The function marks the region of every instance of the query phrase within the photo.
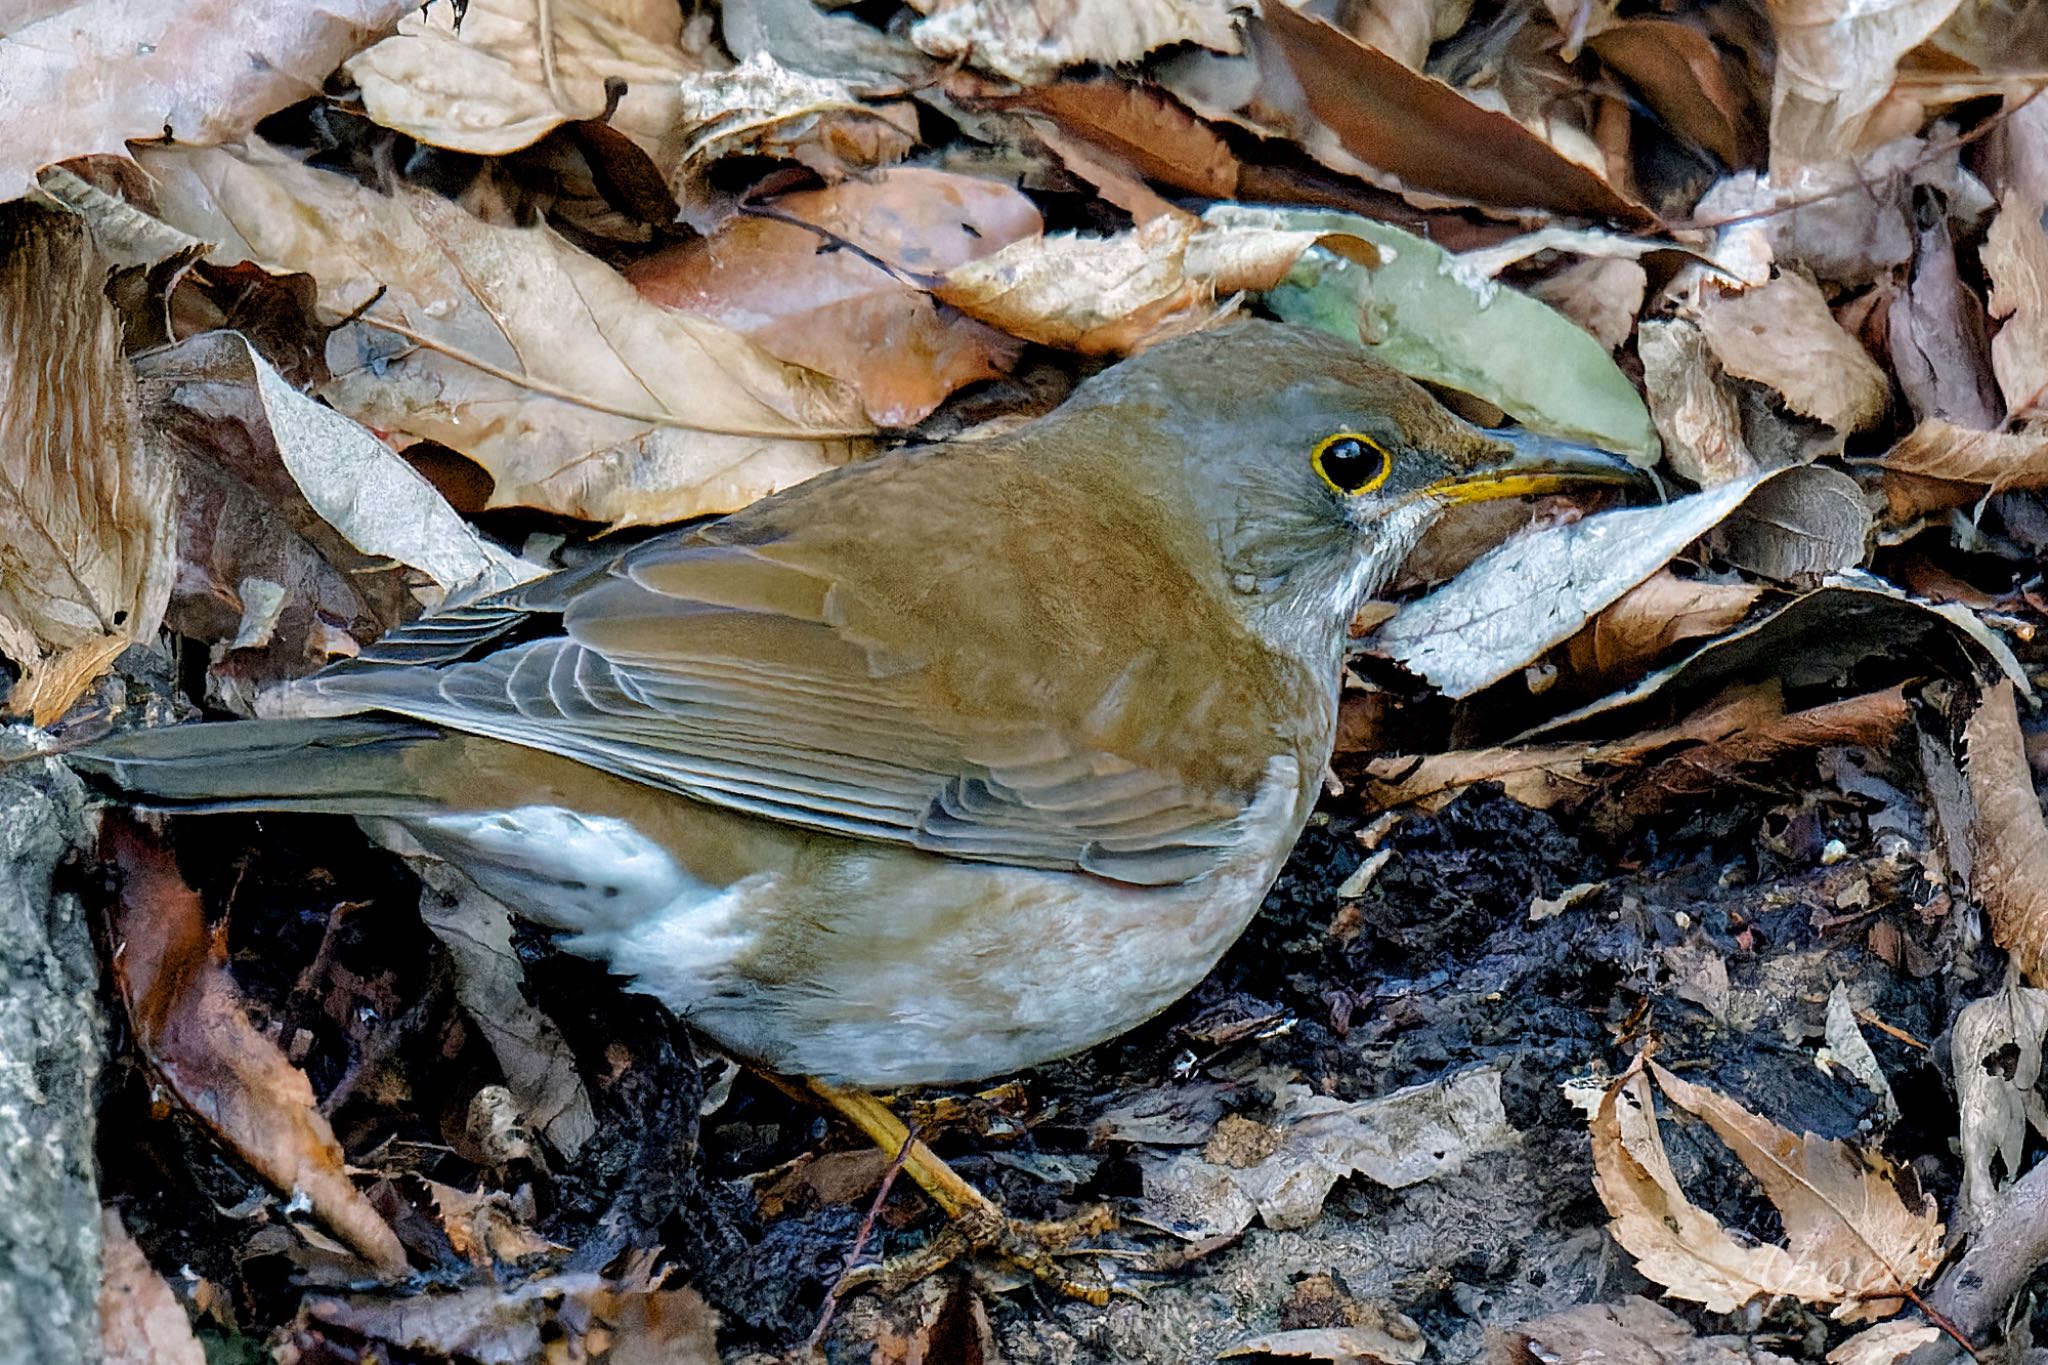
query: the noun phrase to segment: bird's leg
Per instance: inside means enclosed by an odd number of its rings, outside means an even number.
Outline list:
[[[1072,1219],[1034,1224],[1010,1219],[997,1204],[967,1182],[922,1142],[875,1095],[808,1080],[811,1095],[845,1118],[891,1157],[902,1152],[902,1168],[932,1199],[949,1219],[949,1226],[919,1251],[889,1261],[865,1275],[849,1276],[846,1289],[872,1282],[891,1294],[963,1258],[981,1253],[995,1256],[1063,1294],[1100,1306],[1108,1302],[1108,1286],[1073,1279],[1060,1268],[1059,1257],[1081,1239],[1111,1230],[1115,1218],[1105,1206],[1093,1206]]]

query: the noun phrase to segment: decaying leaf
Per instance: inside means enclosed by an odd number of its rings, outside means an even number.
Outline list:
[[[1950,1034],[1950,1054],[1958,1101],[1963,1168],[1960,1214],[1973,1222],[1988,1214],[1999,1192],[2019,1177],[2030,1124],[2048,1125],[2048,1115],[2034,1089],[2042,1071],[2044,1037],[2048,1037],[2048,991],[2014,985],[1967,1005],[1957,1017]]]
[[[1771,0],[1770,9],[1778,46],[1770,123],[1772,172],[1780,178],[1813,163],[1846,160],[1878,141],[1914,130],[1872,126],[1873,117],[1892,88],[1900,58],[1931,36],[1957,7],[1958,0],[1882,0],[1869,4],[1845,5],[1833,0]]]
[[[1648,406],[1663,444],[1665,457],[1675,473],[1704,488],[1751,477],[1758,472],[1758,463],[1746,444],[1739,407],[1699,326],[1688,319],[1645,322],[1638,331],[1638,353],[1643,364]]]
[[[1487,1333],[1487,1365],[1790,1365],[1789,1358],[1764,1350],[1741,1336],[1700,1338],[1683,1318],[1650,1300],[1632,1296],[1617,1303],[1587,1304]]]
[[[1574,635],[1595,615],[1653,574],[1742,503],[1764,480],[1750,479],[1730,483],[1659,507],[1615,511],[1527,533],[1483,555],[1448,585],[1402,609],[1373,636],[1375,647],[1453,697],[1467,696],[1518,671],[1543,652]]]
[[[1838,470],[1818,465],[1790,468],[1761,483],[1714,531],[1709,541],[1728,563],[1766,579],[1781,583],[1811,584],[1860,564],[1866,555],[1874,517],[1856,480]]]
[[[1580,261],[1529,287],[1530,295],[1573,320],[1611,352],[1623,344],[1635,330],[1637,314],[1642,308],[1649,278],[1643,266],[1635,260],[1620,258],[1594,258]]]
[[[1952,422],[1962,427],[1986,431],[1998,426],[2005,414],[1993,374],[1984,303],[1960,278],[1947,214],[1935,212],[1924,214],[1917,230],[1915,256],[1910,282],[1892,300],[1887,315],[1888,350],[1902,390],[1918,419]]]
[[[552,0],[547,10],[548,48],[542,48],[540,9],[529,0],[434,0],[399,20],[396,34],[352,58],[343,69],[360,90],[365,112],[376,122],[432,145],[482,155],[500,155],[526,147],[565,122],[603,117],[665,169],[675,165],[687,127],[681,112],[683,81],[702,67],[675,44],[673,28],[666,38],[638,31],[605,6],[577,0]]]
[[[1383,1327],[1345,1326],[1289,1329],[1255,1336],[1219,1353],[1221,1359],[1255,1356],[1307,1359],[1338,1365],[1401,1365],[1422,1360],[1428,1349],[1428,1340],[1413,1322],[1402,1316],[1394,1331]]]
[[[1658,439],[1643,398],[1601,345],[1563,314],[1487,276],[1488,262],[1468,263],[1414,233],[1353,215],[1320,209],[1274,210],[1220,204],[1205,214],[1205,222],[1227,227],[1314,232],[1336,241],[1359,240],[1374,248],[1370,254],[1319,249],[1307,252],[1280,286],[1268,292],[1265,302],[1280,316],[1359,341],[1403,373],[1484,399],[1535,431],[1600,445],[1648,464],[1658,452]]]
[[[2037,424],[2012,432],[1969,430],[1935,418],[1919,423],[1882,457],[1886,468],[1932,478],[1987,485],[1993,489],[2048,486],[2048,432]]]
[[[1180,214],[1156,216],[1128,232],[1107,238],[1060,235],[1021,240],[994,254],[951,269],[933,290],[934,297],[1015,336],[1088,354],[1117,354],[1216,323],[1234,310],[1233,292],[1271,288],[1325,232],[1284,228],[1267,223],[1215,225]]]
[[[406,187],[382,196],[344,177],[302,166],[259,141],[239,152],[150,149],[141,153],[158,182],[159,205],[168,221],[216,243],[215,259],[314,276],[323,312],[349,321],[328,340],[328,362],[336,378],[321,391],[341,411],[372,428],[440,442],[480,463],[495,478],[492,506],[527,505],[615,525],[670,521],[734,508],[844,461],[871,427],[853,394],[824,376],[775,360],[753,342],[716,324],[676,314],[640,297],[618,273],[546,229],[489,226],[437,195]]]
[[[135,424],[135,397],[115,315],[103,293],[105,270],[83,223],[69,215],[17,203],[0,211],[0,547],[0,650],[22,667],[6,709],[48,725],[132,642],[154,639],[170,594],[176,544],[173,516],[174,466]]]
[[[1939,1263],[1943,1229],[1931,1198],[1920,1193],[1908,1173],[1845,1143],[1790,1133],[1706,1087],[1684,1081],[1643,1054],[1604,1091],[1590,1115],[1596,1187],[1613,1220],[1609,1228],[1647,1278],[1665,1286],[1668,1295],[1701,1303],[1712,1311],[1731,1312],[1755,1300],[1790,1295],[1813,1305],[1832,1305],[1838,1321],[1867,1321],[1887,1316],[1899,1307],[1897,1295],[1918,1285]],[[1666,1156],[1649,1086],[1652,1077],[1670,1104],[1705,1122],[1751,1173],[1784,1219],[1784,1245],[1743,1245],[1685,1195]]]
[[[1830,1351],[1826,1359],[1829,1365],[1904,1365],[1918,1349],[1943,1340],[1944,1334],[1941,1329],[1908,1318],[1874,1325],[1857,1334]]]
[[[1984,905],[1994,937],[2030,983],[2048,982],[2048,832],[2024,750],[2012,684],[2003,679],[1987,689],[1964,731],[1964,773],[1974,811],[1966,837],[1971,859],[1970,886],[1973,895]]]
[[[1006,371],[1020,347],[1014,339],[974,319],[940,308],[910,280],[955,268],[1040,233],[1043,221],[1029,198],[1003,182],[915,167],[900,167],[875,176],[778,197],[760,214],[739,216],[717,233],[645,257],[626,273],[643,295],[687,314],[722,324],[747,335],[776,357],[844,381],[861,395],[867,414],[881,427],[914,426],[956,388]]]
[[[1500,1072],[1482,1068],[1354,1104],[1316,1094],[1298,1082],[1283,1086],[1270,1123],[1229,1115],[1201,1150],[1143,1161],[1145,1198],[1152,1217],[1192,1239],[1239,1233],[1256,1218],[1278,1230],[1312,1223],[1337,1181],[1357,1173],[1392,1189],[1456,1172],[1468,1158],[1513,1142],[1515,1135],[1502,1106]]]
[[[107,820],[102,837],[122,880],[113,931],[118,946],[113,972],[140,1050],[167,1093],[277,1190],[301,1199],[379,1275],[394,1278],[407,1272],[407,1256],[391,1228],[349,1180],[342,1150],[316,1104],[309,1080],[250,1022],[225,963],[225,944],[207,928],[200,899],[183,881],[169,852],[129,820]]]
[[[1728,373],[1767,385],[1781,394],[1789,408],[1845,433],[1864,430],[1881,419],[1889,401],[1889,380],[1860,345],[1835,321],[1816,283],[1799,273],[1780,273],[1767,285],[1717,299],[1703,310],[1699,324],[1710,347]]]
[[[206,1365],[206,1355],[183,1308],[163,1277],[151,1266],[114,1207],[103,1208],[100,1229],[102,1273],[99,1298],[101,1365]]]
[[[1563,668],[1583,686],[1599,682],[1611,687],[1637,675],[1682,641],[1717,635],[1743,620],[1764,590],[1753,584],[1679,578],[1667,568],[1656,572],[1601,611],[1563,645]]]
[[[732,70],[690,76],[683,81],[680,116],[688,137],[677,161],[669,170],[672,188],[686,205],[701,196],[698,186],[711,163],[739,153],[797,161],[829,180],[900,161],[919,140],[915,108],[905,103],[878,105],[861,101],[848,83],[785,69],[766,53],[759,53]]]
[[[174,134],[181,142],[206,146],[238,137],[264,116],[317,92],[340,61],[386,30],[409,8],[409,0],[321,0],[319,4],[255,8],[214,0],[111,7],[96,0],[45,0],[13,8],[5,21],[6,42],[0,45],[0,120],[10,129],[0,167],[0,198],[13,199],[32,189],[36,171],[49,163],[101,153],[124,155],[126,139],[154,139]]]
[[[444,863],[424,857],[413,862],[423,884],[420,917],[448,951],[454,967],[457,999],[489,1044],[503,1074],[522,1125],[542,1130],[556,1149],[573,1160],[598,1129],[595,1114],[570,1049],[547,1016],[527,1000],[522,988],[526,976],[512,942],[513,928],[510,912]]]
[[[1089,63],[1112,66],[1137,60],[1157,48],[1180,44],[1194,44],[1226,52],[1239,50],[1235,19],[1249,7],[1244,0],[1138,0],[1108,8],[1076,0],[912,0],[913,7],[925,17],[913,24],[910,36],[920,49],[942,60],[963,60],[1027,86],[1044,82],[1066,67]]]
[[[978,107],[1018,110],[1042,116],[1066,135],[1119,162],[1147,180],[1217,199],[1231,199],[1237,194],[1241,166],[1220,133],[1158,88],[1106,76],[1089,79],[1071,79],[1003,95],[983,95],[968,101]]]
[[[691,1288],[661,1289],[640,1255],[615,1279],[581,1271],[532,1279],[513,1288],[484,1283],[450,1294],[397,1297],[389,1294],[309,1299],[302,1312],[310,1322],[330,1324],[416,1352],[475,1361],[482,1365],[521,1365],[557,1357],[568,1360],[601,1358],[613,1362],[660,1362],[664,1365],[718,1365],[715,1337],[717,1317]]]
[[[1992,281],[1988,311],[2002,322],[1991,343],[1992,365],[2010,417],[2016,420],[2048,414],[2048,236],[2039,223],[2040,207],[2013,192],[2007,194],[1992,224],[1983,252],[1984,266]]]
[[[434,1200],[443,1229],[453,1249],[479,1269],[487,1271],[534,1257],[562,1252],[567,1249],[549,1242],[524,1224],[513,1214],[510,1198],[501,1191],[465,1191],[433,1180],[424,1181]]]

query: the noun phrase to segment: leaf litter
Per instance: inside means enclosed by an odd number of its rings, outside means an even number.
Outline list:
[[[1334,787],[1260,923],[1195,996],[1134,1037],[1033,1075],[1023,1107],[972,1097],[929,1112],[1012,1209],[1052,1213],[1107,1196],[1194,1237],[1158,1312],[1019,1305],[973,1285],[837,1316],[837,1349],[884,1358],[1043,1358],[1060,1333],[1142,1361],[1239,1349],[1331,1359],[1467,1359],[1894,1360],[1946,1338],[1915,1316],[1794,1346],[1792,1298],[1864,1320],[1926,1286],[1939,1217],[1898,1175],[1929,1177],[1969,1255],[2020,1197],[2039,1046],[2026,984],[1995,991],[1997,948],[2038,969],[2036,727],[2016,706],[2043,665],[2040,225],[2048,128],[2025,83],[2027,31],[1972,3],[1464,7],[918,3],[898,15],[761,0],[686,10],[648,0],[478,1],[403,14],[335,9],[240,31],[185,5],[161,22],[261,55],[250,74],[60,5],[30,29],[82,37],[10,90],[65,90],[88,69],[117,77],[37,124],[17,174],[89,225],[99,262],[33,283],[86,305],[99,383],[103,450],[168,447],[140,483],[80,480],[60,501],[81,527],[146,526],[79,601],[128,613],[68,643],[53,607],[76,563],[19,571],[0,651],[25,672],[15,707],[80,723],[181,705],[151,651],[159,618],[187,642],[192,699],[234,711],[428,607],[589,555],[588,538],[732,509],[885,445],[1041,412],[1099,362],[1255,312],[1352,335],[1477,421],[1606,445],[1673,478],[1662,505],[1613,508],[1566,497],[1446,525],[1398,582],[1398,608],[1350,659]],[[299,894],[315,932],[297,955],[222,957],[216,932],[179,901],[196,985],[175,1008],[219,1020],[231,1063],[176,1051],[177,1029],[137,1030],[137,1050],[181,1110],[226,1081],[224,1149],[275,1189],[190,1204],[209,1246],[127,1204],[143,1250],[208,1267],[161,1283],[211,1330],[243,1331],[207,1285],[235,1284],[255,1330],[468,1358],[710,1356],[712,1323],[686,1282],[717,1301],[728,1358],[802,1341],[863,1218],[892,1250],[931,1230],[903,1191],[870,1208],[878,1167],[760,1085],[728,1076],[707,1116],[678,1034],[589,989],[550,991],[551,954],[524,930],[464,913],[401,967],[366,965],[344,912]],[[1584,1209],[1594,1172],[1674,1222],[1628,1211],[1613,1235],[1659,1272],[1615,1281]],[[252,1293],[243,1255],[316,1285],[404,1264],[442,1292]],[[1621,1136],[1573,1123],[1551,1083],[1638,1054],[1606,1100]],[[1700,1122],[1759,1176],[1762,1205],[1693,1183]],[[1804,1138],[1640,1058],[1642,1035],[1806,1128]],[[147,1124],[110,1172],[175,1169]],[[10,408],[47,412],[54,368],[31,365]],[[1953,1101],[1928,1085],[1922,1041],[1947,1035]],[[1716,1311],[1673,1314],[1632,1296],[1662,1286]],[[1327,1289],[1284,1280],[1288,1256],[1331,1266]],[[275,916],[208,881],[215,915]],[[1227,1312],[1202,1295],[1215,1265],[1242,1287]],[[1693,1122],[1654,1126],[1649,1077]],[[1994,947],[1956,927],[1981,904]]]

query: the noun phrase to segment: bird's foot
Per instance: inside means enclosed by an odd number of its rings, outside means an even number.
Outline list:
[[[1010,1218],[991,1202],[983,1200],[951,1217],[946,1227],[922,1248],[848,1273],[839,1292],[872,1287],[890,1296],[957,1262],[972,1259],[994,1260],[1061,1295],[1099,1306],[1107,1304],[1115,1284],[1098,1266],[1069,1270],[1072,1263],[1082,1259],[1115,1257],[1117,1252],[1082,1244],[1115,1229],[1117,1218],[1107,1206],[1093,1205],[1066,1219],[1038,1222]]]

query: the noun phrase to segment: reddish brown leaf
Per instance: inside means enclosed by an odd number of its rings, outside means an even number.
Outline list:
[[[225,964],[224,944],[207,927],[199,897],[182,879],[168,850],[130,819],[108,817],[104,845],[120,873],[121,889],[114,915],[115,975],[140,1050],[171,1096],[279,1191],[308,1199],[315,1214],[385,1277],[404,1275],[408,1262],[396,1234],[349,1180],[342,1150],[316,1105],[309,1081],[249,1020]]]
[[[921,168],[897,168],[880,176],[782,196],[769,206],[774,216],[741,216],[715,236],[672,247],[638,263],[627,275],[646,298],[745,334],[777,358],[841,379],[858,391],[868,415],[881,426],[915,425],[956,388],[1006,371],[1020,349],[1016,341],[981,322],[938,308],[924,291],[890,271],[891,266],[916,278],[942,272],[1039,233],[1042,219],[1028,198],[1003,182]]]

